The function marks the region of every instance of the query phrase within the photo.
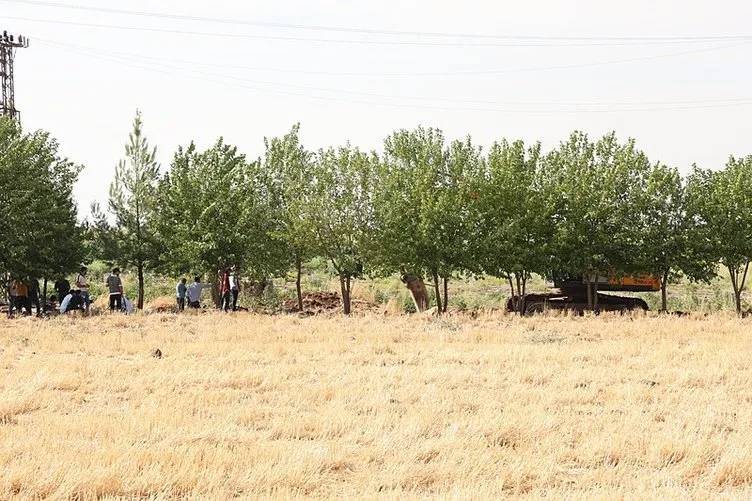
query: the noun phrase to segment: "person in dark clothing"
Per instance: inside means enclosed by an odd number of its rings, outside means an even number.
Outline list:
[[[239,293],[239,281],[237,272],[234,267],[229,278],[231,295],[232,295],[232,311],[237,311],[237,305]]]
[[[46,312],[57,311],[58,305],[58,300],[57,296],[53,294],[47,299],[47,303],[44,306],[44,311]]]
[[[58,297],[61,301],[66,297],[70,291],[70,283],[66,278],[62,278],[57,280],[54,285],[54,289]]]
[[[123,288],[119,268],[114,268],[106,280],[106,285],[109,292],[109,308],[111,312],[116,311],[120,311],[122,307]]]
[[[229,270],[225,269],[222,274],[220,292],[221,290],[221,304],[222,310],[226,312],[230,309],[231,305],[230,275]]]
[[[42,314],[42,309],[40,301],[40,285],[39,280],[35,278],[31,278],[29,282],[30,286],[29,291],[28,309],[30,313],[32,304],[36,310],[36,315],[38,316]]]

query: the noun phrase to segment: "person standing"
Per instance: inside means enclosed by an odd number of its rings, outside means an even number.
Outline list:
[[[187,288],[186,282],[186,278],[181,278],[181,279],[176,286],[176,298],[177,306],[179,311],[183,311],[185,308],[185,300]]]
[[[232,297],[232,311],[237,311],[237,305],[239,293],[239,280],[237,275],[237,271],[234,267],[229,279],[230,284],[230,289]]]
[[[82,300],[86,312],[88,315],[90,304],[89,285],[86,277],[88,270],[86,266],[82,266],[80,269],[75,281],[75,288],[80,292],[80,296]]]
[[[111,273],[107,278],[105,282],[109,292],[109,308],[111,312],[116,311],[120,311],[122,307],[123,288],[119,268],[114,268]]]
[[[186,295],[187,293],[188,304],[189,308],[201,308],[200,302],[202,289],[211,287],[211,284],[202,284],[200,281],[200,276],[194,277],[194,282],[187,286]]]
[[[25,309],[25,315],[29,315],[31,311],[28,301],[28,287],[26,283],[18,279],[14,279],[11,284],[9,292],[10,292],[9,318],[11,317],[14,309],[21,314],[22,309]]]
[[[67,296],[70,291],[70,282],[64,277],[63,277],[56,281],[54,285],[54,289],[56,292],[58,300],[61,301]]]
[[[221,306],[222,310],[226,312],[229,310],[231,302],[230,300],[231,296],[230,285],[230,274],[228,269],[224,269],[222,274],[220,290],[221,296]]]
[[[7,283],[8,297],[8,318],[12,318],[13,314],[14,308],[16,308],[17,303],[18,291],[16,287],[16,280],[12,278],[9,278]]]
[[[38,279],[32,277],[29,281],[29,302],[28,300],[29,314],[31,311],[31,307],[33,304],[36,309],[36,315],[39,316],[42,314],[42,309],[40,301],[40,284]]]

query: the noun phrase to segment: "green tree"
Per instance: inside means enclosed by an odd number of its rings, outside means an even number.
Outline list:
[[[742,295],[747,287],[747,281],[752,252],[752,186],[752,155],[741,158],[730,157],[724,170],[712,172],[695,169],[692,175],[693,213],[706,247],[712,250],[720,263],[728,271],[731,281],[736,313],[742,314]]]
[[[289,133],[280,138],[265,138],[265,155],[263,163],[263,183],[274,211],[274,219],[277,223],[276,236],[284,242],[296,271],[296,292],[299,310],[303,311],[303,302],[301,284],[303,262],[313,256],[310,241],[310,229],[302,215],[306,209],[305,197],[311,185],[311,176],[313,155],[300,144],[299,135],[300,126],[296,123]]]
[[[513,297],[525,296],[527,282],[533,273],[545,274],[549,270],[550,262],[549,257],[552,237],[554,230],[552,223],[552,205],[548,203],[547,194],[544,190],[540,143],[527,148],[522,141],[509,142],[503,140],[494,144],[489,151],[483,176],[479,177],[479,201],[475,215],[478,220],[477,262],[486,274],[508,280]]]
[[[0,117],[0,205],[5,208],[3,222],[0,226],[0,271],[10,273],[17,277],[35,277],[44,279],[57,277],[72,271],[79,265],[83,255],[83,229],[77,222],[77,211],[72,191],[81,168],[59,155],[57,142],[44,132],[23,133],[18,123],[10,119]]]
[[[553,221],[556,229],[551,255],[553,267],[557,272],[586,277],[589,304],[594,310],[598,308],[597,278],[640,273],[640,243],[638,238],[640,227],[640,208],[639,195],[645,188],[650,163],[645,154],[637,149],[633,139],[621,144],[612,132],[593,144],[583,132],[574,132],[566,142],[546,157],[545,189],[555,210]]]
[[[200,153],[192,142],[187,148],[179,148],[175,154],[169,171],[160,182],[158,199],[160,208],[157,218],[157,228],[165,249],[161,269],[170,273],[196,273],[202,276],[207,270],[216,286],[219,271],[234,266],[245,276],[261,280],[279,273],[284,267],[283,256],[279,250],[283,245],[271,235],[275,229],[271,208],[262,188],[258,162],[248,163],[236,147],[226,144],[220,138],[214,146]],[[219,289],[215,287],[214,302],[219,306]]]
[[[367,154],[347,145],[336,149],[331,148],[319,152],[313,165],[311,187],[305,198],[304,219],[310,226],[310,233],[314,252],[326,257],[331,263],[339,278],[344,313],[348,315],[351,311],[351,294],[352,280],[361,277],[369,247],[372,243],[370,231],[373,223],[372,200],[374,173],[378,166],[379,160],[375,153]]]
[[[652,166],[648,174],[646,188],[641,194],[640,201],[641,210],[639,220],[644,222],[640,240],[644,271],[660,278],[661,284],[661,311],[667,311],[667,290],[669,282],[682,274],[693,281],[707,281],[714,275],[715,261],[703,246],[702,234],[695,225],[695,221],[690,215],[690,205],[688,189],[677,170],[659,163]]]
[[[143,133],[143,125],[140,112],[137,112],[125,151],[126,159],[120,161],[116,167],[114,180],[111,184],[109,194],[109,211],[115,224],[99,226],[103,233],[110,232],[115,247],[101,249],[105,259],[118,263],[123,267],[135,267],[137,272],[138,288],[137,307],[142,310],[144,302],[144,269],[157,267],[161,250],[154,226],[154,219],[160,209],[157,203],[157,189],[159,178],[159,165],[156,159],[156,147],[151,148]]]
[[[380,166],[374,197],[374,226],[378,241],[373,260],[383,273],[399,272],[404,276],[413,275],[419,277],[427,275],[432,278],[438,313],[444,311],[448,302],[446,283],[453,274],[467,270],[469,258],[468,246],[470,221],[468,209],[473,191],[473,171],[479,167],[479,150],[473,146],[470,140],[456,141],[446,148],[443,134],[439,129],[417,127],[414,131],[399,130],[385,140],[383,161]],[[443,277],[445,296],[442,301],[441,281]]]

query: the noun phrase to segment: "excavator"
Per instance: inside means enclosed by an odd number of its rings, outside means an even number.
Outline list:
[[[521,296],[514,296],[508,299],[506,306],[507,311],[531,315],[553,310],[566,311],[580,314],[588,310],[625,312],[635,310],[649,310],[648,304],[642,298],[602,294],[598,291],[613,292],[656,292],[661,290],[660,279],[649,275],[614,277],[575,277],[564,275],[554,275],[552,281],[553,288],[559,292],[541,293],[531,293]],[[411,292],[417,311],[422,312],[428,310],[430,301],[428,291],[422,278],[414,275],[402,275],[402,281]],[[589,295],[593,301],[588,300]]]
[[[513,296],[507,302],[507,311],[530,315],[552,310],[567,311],[579,314],[587,310],[625,312],[635,310],[649,310],[648,304],[642,298],[602,294],[597,291],[616,292],[656,292],[661,290],[660,279],[649,275],[616,277],[583,277],[559,276],[553,275],[553,286],[560,292],[542,293],[532,293],[521,296]],[[592,302],[587,299],[592,296]]]

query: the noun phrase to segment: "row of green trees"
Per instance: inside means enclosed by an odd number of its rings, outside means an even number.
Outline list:
[[[695,169],[683,178],[676,169],[648,159],[632,140],[621,143],[613,133],[594,141],[579,131],[545,155],[538,144],[498,141],[486,153],[469,139],[447,142],[439,129],[398,130],[385,140],[382,156],[347,145],[311,152],[301,145],[297,124],[286,136],[266,140],[264,157],[252,161],[221,140],[204,152],[191,145],[177,149],[170,170],[161,176],[153,154],[143,137],[141,120],[138,116],[126,152],[128,161],[119,165],[108,205],[115,225],[95,210],[103,256],[139,270],[150,267],[163,272],[180,273],[237,266],[245,275],[260,279],[296,270],[298,300],[302,308],[300,281],[302,265],[313,256],[327,257],[340,280],[344,312],[349,313],[352,282],[366,274],[426,277],[433,285],[438,311],[447,311],[449,280],[460,275],[483,274],[507,279],[514,295],[525,294],[527,282],[533,273],[607,276],[649,273],[661,278],[665,310],[667,285],[680,274],[697,281],[712,279],[721,265],[729,272],[738,312],[752,253],[752,157],[730,159],[724,170]]]
[[[352,282],[366,275],[397,275],[425,278],[433,289],[438,311],[447,311],[450,280],[458,276],[487,275],[506,279],[514,296],[524,294],[531,275],[558,273],[576,276],[617,276],[649,273],[662,279],[662,308],[666,309],[666,286],[681,275],[695,281],[711,280],[721,269],[729,272],[737,311],[741,312],[752,250],[752,157],[730,158],[724,169],[706,170],[695,167],[683,178],[675,168],[651,160],[630,140],[622,143],[613,133],[595,140],[577,131],[553,150],[544,153],[540,145],[500,140],[484,151],[469,138],[448,142],[439,129],[398,130],[385,139],[382,155],[348,145],[309,152],[301,143],[297,124],[287,135],[266,140],[262,158],[250,159],[221,139],[203,152],[192,143],[177,150],[168,171],[161,173],[154,148],[149,146],[138,115],[112,186],[106,211],[94,206],[90,223],[77,228],[70,190],[78,170],[57,156],[55,143],[42,133],[25,135],[10,122],[2,122],[2,148],[15,152],[0,159],[2,193],[11,208],[2,241],[2,269],[50,276],[78,263],[89,239],[91,255],[135,271],[139,279],[138,306],[143,306],[143,271],[175,275],[237,267],[245,277],[261,280],[295,271],[298,301],[302,309],[301,273],[305,262],[318,255],[327,258],[340,280],[344,313],[349,313]],[[36,168],[21,146],[5,144],[46,145]],[[25,213],[35,213],[34,238],[26,238],[23,220]],[[50,264],[43,255],[54,237],[51,253],[64,246],[65,256]],[[36,190],[27,203],[22,197],[25,190]],[[28,211],[16,211],[15,207],[34,207]]]

